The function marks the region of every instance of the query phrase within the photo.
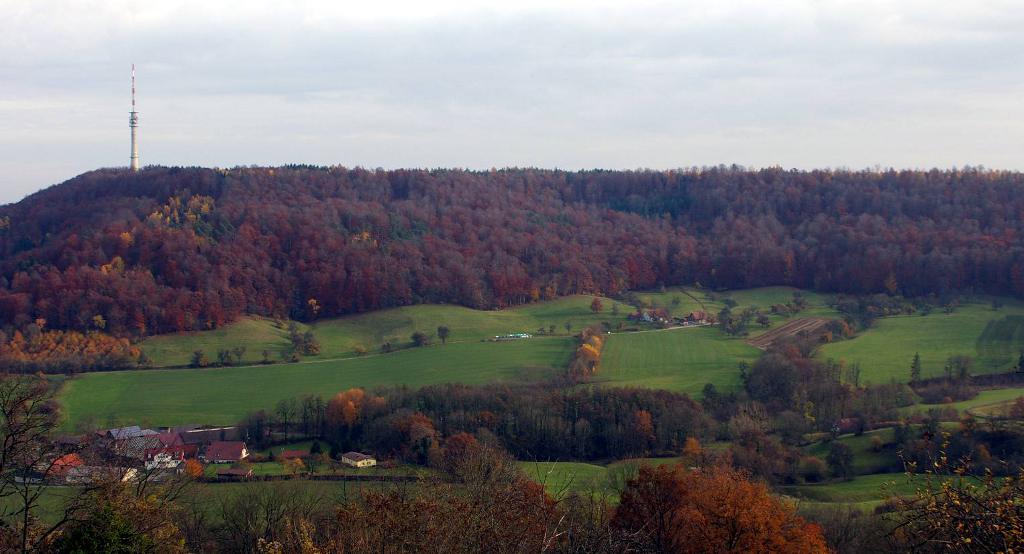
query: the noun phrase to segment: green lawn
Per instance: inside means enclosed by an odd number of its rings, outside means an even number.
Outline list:
[[[787,495],[816,502],[835,503],[861,503],[870,502],[877,503],[892,496],[911,495],[919,485],[918,478],[912,480],[904,473],[892,473],[861,476],[849,481],[840,481],[818,484],[812,484],[780,487],[779,491]]]
[[[733,390],[739,386],[738,363],[742,361],[753,363],[760,354],[759,350],[745,343],[743,339],[729,338],[716,328],[689,328],[652,332],[614,334],[608,337],[597,376],[598,382],[608,385],[659,388],[689,393],[693,395],[699,394],[706,383],[713,383],[721,390]]]
[[[956,404],[962,405],[958,409],[968,411],[977,416],[1009,417],[1011,408],[1018,398],[1024,397],[1024,388],[1010,388],[1006,389],[1001,389],[981,391],[975,399]]]
[[[81,374],[64,385],[59,396],[65,415],[64,430],[72,430],[77,426],[127,424],[135,423],[147,426],[194,423],[233,424],[250,411],[271,408],[281,399],[311,394],[327,397],[347,388],[405,384],[412,387],[449,382],[480,384],[499,381],[534,380],[564,369],[573,350],[573,341],[567,337],[539,337],[515,342],[467,342],[405,350],[390,354],[338,360],[312,361],[296,364],[203,369],[148,370]]]
[[[187,366],[190,362],[194,351],[203,350],[211,361],[216,359],[219,350],[245,347],[243,361],[257,364],[262,358],[262,353],[265,349],[271,353],[271,359],[275,361],[280,360],[281,353],[290,344],[286,328],[279,328],[269,319],[253,317],[246,317],[228,326],[210,331],[162,335],[149,338],[141,343],[141,347],[155,367],[178,366]]]
[[[666,457],[662,458],[640,458],[620,460],[607,465],[579,462],[519,461],[518,465],[529,478],[544,485],[549,494],[559,497],[572,492],[588,493],[592,492],[604,496],[613,501],[617,501],[618,492],[615,488],[622,486],[627,478],[632,476],[637,465],[662,465],[679,463],[680,458]]]
[[[1019,397],[1024,396],[1024,387],[1012,387],[1008,388],[991,389],[979,391],[978,395],[973,399],[945,404],[917,404],[900,409],[902,414],[908,414],[919,412],[926,412],[931,409],[938,409],[951,407],[962,413],[969,412],[981,415],[1004,415],[1000,413]]]
[[[895,379],[899,381],[909,381],[909,370],[914,353],[920,353],[924,378],[942,376],[945,362],[951,355],[966,354],[975,359],[975,374],[1006,372],[1015,361],[1017,354],[1024,346],[1024,307],[1019,302],[1007,300],[1006,307],[999,311],[994,311],[986,304],[978,303],[965,305],[951,314],[935,312],[927,316],[914,315],[880,318],[871,329],[862,332],[855,338],[822,346],[820,357],[861,363],[863,382],[882,383]]]
[[[521,332],[536,334],[540,328],[549,329],[554,325],[556,335],[567,336],[585,327],[607,321],[611,325],[625,321],[630,308],[606,298],[602,299],[605,311],[595,314],[590,308],[593,296],[574,296],[502,310],[478,310],[452,305],[420,305],[389,309],[339,318],[323,320],[300,328],[312,330],[321,345],[320,359],[354,357],[357,345],[372,353],[379,352],[383,342],[390,342],[397,347],[408,346],[412,333],[419,331],[435,336],[438,327],[444,325],[450,329],[450,342],[474,342],[500,335]],[[279,328],[270,320],[262,318],[244,318],[221,329],[210,331],[159,336],[146,339],[141,346],[157,367],[188,365],[194,351],[203,350],[212,361],[219,350],[245,346],[244,360],[253,363],[260,362],[264,350],[270,351],[272,361],[280,361],[280,354],[290,345],[285,324]],[[620,305],[619,315],[611,314],[614,304]],[[566,332],[565,323],[570,323],[570,333]]]
[[[372,352],[377,351],[386,340],[396,345],[404,345],[410,342],[410,337],[416,330],[435,336],[438,327],[444,325],[450,329],[449,342],[478,341],[500,335],[525,332],[537,335],[541,328],[549,331],[554,326],[556,335],[568,336],[586,327],[606,321],[613,325],[625,319],[629,309],[623,305],[618,315],[612,315],[611,308],[615,302],[609,299],[602,299],[605,310],[595,314],[590,308],[593,296],[574,296],[503,310],[477,310],[451,305],[422,305],[391,309],[317,322],[311,327],[322,346],[321,357],[351,356],[357,344]],[[567,322],[571,324],[569,333],[564,329]]]
[[[549,494],[557,496],[570,492],[606,492],[608,481],[608,470],[607,466],[578,462],[519,462],[519,466],[530,479],[544,485]]]
[[[903,470],[902,465],[891,443],[894,439],[894,432],[892,428],[886,428],[864,433],[860,436],[850,435],[839,436],[836,440],[849,446],[853,452],[853,467],[856,475],[865,475]],[[820,458],[824,460],[828,454],[831,444],[823,441],[812,445],[803,449],[806,453]],[[875,452],[872,447],[872,439],[877,436],[883,441],[883,447],[880,452]]]

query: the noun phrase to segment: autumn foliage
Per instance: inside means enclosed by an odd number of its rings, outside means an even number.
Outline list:
[[[68,372],[95,369],[120,369],[136,367],[140,361],[141,351],[125,338],[118,338],[96,331],[87,332],[39,330],[38,325],[34,322],[28,338],[20,331],[15,330],[11,338],[0,344],[0,361],[5,367],[26,372],[44,370],[51,372],[63,371]]]
[[[913,296],[962,290],[1024,296],[1024,176],[1018,173],[973,170],[876,172],[698,169],[682,171],[547,171],[531,169],[476,172],[284,167],[217,170],[194,168],[149,168],[137,173],[109,169],[87,173],[0,209],[0,323],[24,331],[36,318],[46,318],[51,329],[98,330],[120,337],[216,328],[245,313],[305,320],[425,302],[443,302],[481,308],[508,306],[571,294],[604,295],[665,285],[701,283],[714,289],[782,285],[845,293],[890,292]]]
[[[600,331],[592,328],[588,328],[581,332],[578,338],[579,343],[571,361],[569,365],[569,377],[576,379],[588,377],[597,372],[600,362],[604,344],[604,338]]]
[[[760,552],[823,553],[828,551],[819,529],[797,516],[793,508],[772,497],[764,484],[752,482],[735,470],[725,467],[688,471],[679,466],[642,466],[636,478],[628,482],[612,523],[638,551],[669,553],[701,553],[708,552],[737,553]]]

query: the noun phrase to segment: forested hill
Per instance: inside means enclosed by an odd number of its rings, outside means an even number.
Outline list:
[[[447,302],[476,307],[497,307],[575,293],[602,293],[698,282],[706,286],[731,288],[783,284],[826,291],[863,292],[889,291],[912,295],[976,290],[1024,297],[1024,174],[986,171],[856,172],[712,169],[672,172],[502,170],[486,172],[285,167],[220,170],[193,168],[150,168],[134,174],[121,170],[95,170],[0,209],[0,323],[9,331],[42,319],[51,329],[101,329],[124,336],[216,327],[246,313],[309,319],[414,303]]]

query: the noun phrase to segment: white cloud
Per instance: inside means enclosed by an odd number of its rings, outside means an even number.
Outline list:
[[[493,1],[479,2],[281,2],[0,0],[0,203],[92,168],[127,164],[127,67],[138,63],[144,163],[221,165],[302,162],[373,166],[448,166],[669,167],[724,163],[805,167],[886,165],[920,167],[973,164],[1020,169],[1024,128],[1010,124],[1024,117],[1022,65],[1024,13],[1009,2],[833,1],[727,2]]]

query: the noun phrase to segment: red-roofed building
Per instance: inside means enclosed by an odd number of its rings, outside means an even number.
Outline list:
[[[209,463],[235,463],[247,458],[249,454],[246,447],[245,443],[241,441],[217,441],[212,443],[207,447],[203,457]]]
[[[176,432],[164,432],[156,435],[156,438],[163,447],[170,447],[185,444],[180,434]]]
[[[196,448],[184,445],[178,445],[176,446],[164,447],[147,449],[144,454],[144,462],[146,470],[150,471],[160,469],[177,469],[181,467],[188,456],[189,450],[194,454]]]
[[[46,474],[46,478],[64,479],[69,471],[73,468],[84,466],[84,462],[77,453],[71,453],[58,457],[50,466]]]

